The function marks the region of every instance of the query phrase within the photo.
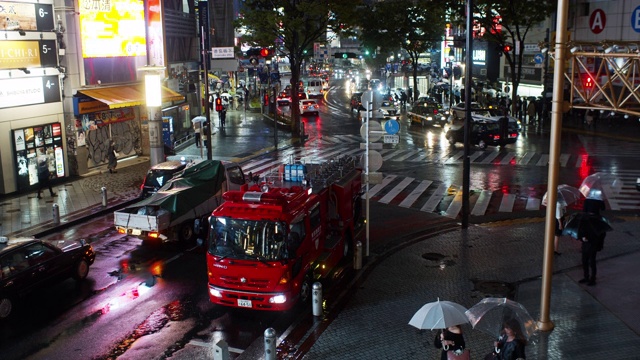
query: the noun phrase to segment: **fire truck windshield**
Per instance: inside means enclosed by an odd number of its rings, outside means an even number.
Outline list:
[[[280,223],[271,221],[262,221],[244,220],[222,217],[211,218],[211,221],[209,253],[215,256],[236,259],[256,259],[262,261],[271,261],[287,259],[287,248],[285,244],[285,225]]]

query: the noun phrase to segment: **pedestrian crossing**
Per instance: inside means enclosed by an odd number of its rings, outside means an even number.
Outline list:
[[[472,149],[470,153],[470,163],[480,165],[517,166],[528,166],[547,167],[550,155],[546,153],[530,152],[516,152],[509,149],[492,148],[484,150]],[[448,147],[445,149],[441,149],[437,152],[429,149],[413,149],[389,148],[377,150],[382,156],[383,161],[390,161],[412,163],[435,163],[447,165],[462,165],[464,160],[464,150],[460,148]],[[307,144],[311,147],[343,146],[348,147],[361,143],[361,137],[357,135],[339,135],[335,136],[325,136],[313,140]],[[561,153],[558,160],[559,166],[563,168],[581,168],[590,157],[595,155],[588,154]],[[359,156],[363,154],[365,150],[357,148],[348,152],[352,155]],[[636,156],[640,156],[640,145]]]
[[[461,213],[463,189],[460,184],[432,179],[421,179],[393,174],[385,174],[381,183],[370,186],[369,193],[369,200],[385,204],[418,210],[423,212],[436,213],[447,217],[456,218]],[[498,213],[510,213],[522,211],[536,211],[543,210],[541,199],[546,190],[546,184],[542,184],[535,188],[519,189],[516,184],[507,192],[501,189],[482,189],[474,188],[471,184],[469,200],[472,217]],[[269,157],[252,160],[242,164],[244,172],[269,178],[269,174],[277,174],[279,165],[293,161],[304,163],[318,163],[342,155],[358,155],[362,153],[361,148],[349,149],[344,147],[330,148],[293,148],[280,152],[277,158]],[[608,208],[612,210],[633,211],[640,210],[640,193],[635,188],[636,178],[640,177],[640,170],[620,170],[612,173],[623,181],[623,186],[620,192],[612,195],[608,200]],[[519,158],[513,154],[501,154],[497,152],[485,151],[489,157],[478,156],[474,161],[486,161],[492,164],[518,164],[523,163],[536,166],[546,166],[547,157],[529,153]],[[419,150],[404,150],[384,149],[380,151],[386,162],[401,158],[405,161],[425,154]],[[452,155],[443,157],[443,163],[456,163],[461,158],[460,151]],[[610,170],[594,168],[594,172],[599,171],[606,172]]]

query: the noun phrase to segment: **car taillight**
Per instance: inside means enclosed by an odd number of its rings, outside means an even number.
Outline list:
[[[149,232],[148,237],[153,238],[157,238],[159,237],[159,233],[155,232]]]
[[[500,135],[494,135],[493,138],[495,140],[499,140],[500,139]]]
[[[433,109],[433,114],[436,115],[437,115],[438,111],[437,109]]]

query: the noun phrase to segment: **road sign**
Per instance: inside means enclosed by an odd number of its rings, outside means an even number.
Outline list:
[[[399,142],[399,136],[397,135],[384,135],[384,137],[383,142],[385,143],[398,144]]]
[[[390,119],[384,123],[384,127],[386,132],[390,135],[394,135],[398,133],[400,128],[399,122],[398,121],[394,119]]]
[[[534,62],[537,64],[542,64],[544,61],[544,56],[541,54],[539,53],[534,56]]]
[[[382,155],[378,152],[374,150],[369,150],[369,164],[368,169],[369,173],[378,171],[381,167],[383,162]],[[365,166],[365,154],[362,154],[361,157],[360,161],[362,166]]]
[[[369,142],[373,142],[377,141],[381,138],[384,133],[382,130],[382,127],[378,121],[374,121],[370,120],[369,123],[369,134],[368,138]],[[360,132],[361,137],[367,142],[366,122],[361,125]]]

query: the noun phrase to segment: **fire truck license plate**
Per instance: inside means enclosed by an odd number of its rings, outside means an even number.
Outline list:
[[[238,306],[241,307],[246,307],[251,308],[252,306],[252,302],[249,300],[238,299]]]

